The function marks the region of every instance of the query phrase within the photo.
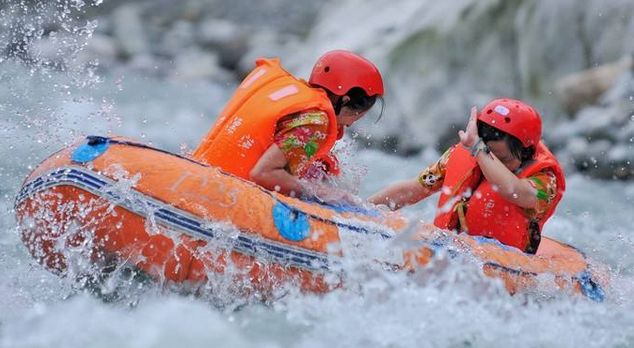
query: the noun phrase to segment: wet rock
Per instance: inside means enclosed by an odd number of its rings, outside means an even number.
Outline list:
[[[165,61],[155,56],[148,54],[140,54],[132,57],[127,63],[126,68],[128,68],[139,73],[144,74],[155,76],[165,76],[168,68],[168,63]]]
[[[621,143],[629,144],[633,144],[634,142],[634,115],[631,116],[631,121],[630,121],[625,125],[619,129],[616,133],[617,140]]]
[[[620,144],[613,147],[608,151],[607,156],[607,160],[615,162],[626,162],[630,160],[634,157],[634,153],[632,147],[632,145],[628,146],[623,144]]]
[[[621,179],[629,179],[634,172],[634,146],[631,144],[628,145],[622,144],[615,146],[608,151],[607,155],[607,159],[610,167],[612,171],[612,175],[616,178]]]
[[[600,140],[588,144],[585,152],[578,152],[573,155],[573,160],[577,169],[584,171],[590,172],[591,175],[604,178],[612,175],[608,166],[608,162],[606,159],[606,154],[611,148],[613,143],[607,140]]]
[[[195,46],[195,29],[193,24],[189,22],[181,20],[174,23],[165,33],[160,40],[161,40],[160,48],[160,53],[172,57],[178,56],[181,52],[194,46]]]
[[[254,63],[257,58],[264,57],[271,58],[276,57],[280,57],[284,66],[288,69],[287,61],[283,57],[291,55],[289,50],[295,48],[299,40],[294,36],[280,34],[270,30],[263,30],[252,36],[249,45],[249,49],[243,56],[238,63],[236,70],[239,76],[244,76],[254,69],[255,65]],[[307,78],[308,76],[302,76],[297,77]]]
[[[584,156],[588,155],[588,151],[589,143],[585,137],[581,137],[577,136],[570,139],[567,145],[567,149],[569,153],[572,157],[578,158],[582,158]],[[586,158],[582,160],[587,160]]]
[[[205,21],[199,25],[198,32],[198,40],[202,47],[218,52],[220,60],[220,65],[229,69],[235,69],[238,65],[240,60],[245,54],[249,47],[249,37],[245,28],[241,27],[230,21],[218,19],[211,19]]]
[[[202,51],[198,49],[191,49],[181,54],[175,58],[174,64],[174,68],[171,75],[171,79],[181,81],[192,81],[204,79],[210,79],[215,81],[224,83],[233,81],[234,77],[230,72],[220,67],[218,56],[214,53]]]
[[[604,93],[610,89],[614,84],[618,77],[625,73],[633,67],[633,61],[632,57],[628,55],[615,62],[570,75],[555,83],[555,94],[567,111],[572,114],[578,111],[584,106],[596,103]]]
[[[602,140],[593,142],[585,142],[581,139],[575,138],[569,144],[567,151],[561,153],[570,157],[575,168],[593,177],[603,179],[631,179],[634,172],[634,148],[632,145],[616,144],[606,140]]]
[[[589,107],[584,109],[579,113],[575,122],[578,125],[582,125],[584,128],[580,127],[585,135],[591,139],[608,139],[612,141],[616,141],[616,136],[614,126],[620,123],[623,118],[623,110],[617,107],[613,106],[608,108],[602,107]]]
[[[630,69],[619,76],[610,90],[606,92],[599,102],[602,104],[611,104],[623,102],[623,101],[630,102],[634,101],[634,69]]]
[[[545,136],[549,145],[554,149],[564,148],[571,137],[580,136],[587,138],[591,141],[604,139],[613,142],[617,142],[627,135],[623,129],[630,119],[629,104],[620,102],[615,104],[600,106],[589,106],[583,109],[576,115],[574,120],[562,123],[554,128],[553,131]]]
[[[577,0],[547,1],[535,0],[435,2],[403,0],[394,6],[385,6],[382,0],[366,0],[361,8],[356,0],[343,0],[336,4],[336,11],[325,7],[312,31],[291,53],[299,58],[296,71],[309,72],[312,58],[329,49],[345,48],[364,55],[377,64],[385,77],[389,115],[373,135],[379,137],[390,128],[388,135],[401,138],[399,143],[420,146],[435,146],[439,143],[445,144],[471,105],[483,106],[486,102],[471,104],[470,100],[479,94],[497,97],[508,96],[528,101],[547,117],[545,132],[551,134],[554,124],[568,117],[553,95],[555,82],[571,74],[605,62],[612,62],[631,52],[634,29],[629,14],[634,13],[634,3],[621,1],[608,7],[600,0],[584,1],[582,6]],[[342,31],[340,23],[356,23]],[[594,96],[596,102],[610,85]]]
[[[146,34],[141,14],[141,10],[138,4],[127,4],[119,7],[114,10],[111,16],[114,36],[116,38],[122,52],[128,57],[145,54],[150,52]]]

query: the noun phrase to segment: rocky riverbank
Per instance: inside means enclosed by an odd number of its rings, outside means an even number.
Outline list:
[[[465,124],[469,107],[480,106],[496,96],[508,96],[526,100],[537,106],[545,120],[545,138],[570,170],[581,170],[596,178],[632,178],[632,72],[622,57],[628,57],[634,50],[634,3],[628,0],[565,0],[554,3],[547,0],[463,0],[448,2],[425,0],[399,0],[387,4],[382,0],[342,0],[338,1],[276,0],[266,1],[236,0],[134,1],[112,0],[71,1],[50,3],[23,0],[0,13],[3,59],[18,59],[39,69],[90,70],[89,76],[115,76],[133,72],[171,81],[210,81],[230,85],[236,83],[252,68],[254,59],[260,56],[279,56],[290,71],[306,78],[317,56],[330,49],[341,48],[353,50],[375,61],[384,74],[387,84],[385,115],[378,125],[358,128],[366,135],[362,144],[404,154],[412,154],[429,147],[440,151],[457,140],[456,131]],[[574,89],[578,85],[587,86],[585,90]]]

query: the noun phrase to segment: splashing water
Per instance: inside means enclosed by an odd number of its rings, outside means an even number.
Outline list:
[[[215,115],[234,88],[209,84],[182,85],[176,82],[167,83],[137,76],[100,76],[98,61],[83,62],[79,57],[99,23],[84,19],[86,10],[103,3],[78,1],[34,2],[21,0],[0,8],[0,46],[7,52],[0,60],[0,113],[0,179],[0,347],[95,347],[99,346],[160,347],[211,345],[233,347],[344,347],[377,346],[411,347],[426,346],[476,347],[516,346],[615,347],[634,345],[634,283],[633,184],[594,182],[577,175],[570,177],[568,191],[555,217],[546,227],[545,234],[583,249],[591,259],[611,266],[612,283],[607,290],[607,302],[600,304],[578,297],[538,294],[509,296],[501,282],[487,278],[468,260],[451,261],[441,258],[426,271],[409,275],[388,271],[370,262],[373,256],[384,252],[384,244],[369,244],[360,253],[339,265],[346,276],[344,286],[326,295],[306,295],[291,286],[276,288],[271,303],[262,298],[244,299],[235,295],[250,284],[236,284],[231,277],[210,275],[210,281],[199,289],[174,289],[164,282],[152,282],[125,266],[112,270],[106,282],[101,284],[99,300],[84,290],[97,280],[81,275],[94,274],[96,265],[85,262],[93,246],[89,244],[91,230],[78,225],[67,226],[70,238],[81,235],[84,242],[70,245],[69,276],[62,279],[46,271],[32,259],[19,237],[12,206],[22,180],[42,159],[86,133],[124,134],[139,139],[142,133],[157,146],[177,151],[193,147],[213,121],[201,115]],[[352,168],[340,187],[358,190],[364,197],[396,181],[411,178],[435,159],[433,152],[408,160],[368,150],[360,151],[348,145],[343,147],[342,167]],[[120,185],[113,188],[121,198],[128,197],[137,180],[114,166]],[[431,220],[435,210],[433,198],[405,212],[414,219]],[[85,214],[112,206],[106,201],[87,201],[67,209]],[[237,232],[230,224],[220,224],[214,228],[227,232],[218,247],[231,247]],[[147,230],[169,234],[149,220]],[[57,247],[69,248],[65,239]]]

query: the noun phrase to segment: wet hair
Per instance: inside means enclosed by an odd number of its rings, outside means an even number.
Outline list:
[[[339,98],[334,106],[335,114],[339,114],[341,110],[344,106],[354,111],[359,112],[363,112],[368,110],[376,103],[377,99],[381,99],[381,115],[379,116],[379,120],[382,114],[384,106],[383,99],[377,96],[378,95],[368,96],[363,89],[358,87],[354,87],[348,91],[345,95],[351,99],[344,104],[343,96]]]
[[[521,141],[517,138],[492,126],[478,120],[478,133],[484,142],[492,141],[505,140],[513,157],[521,161],[522,163],[533,158],[536,149],[532,146],[524,147]]]

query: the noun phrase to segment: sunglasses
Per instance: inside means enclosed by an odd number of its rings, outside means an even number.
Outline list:
[[[482,123],[478,125],[478,132],[481,139],[485,142],[493,141],[497,141],[505,139],[507,134],[496,129],[490,126]]]

